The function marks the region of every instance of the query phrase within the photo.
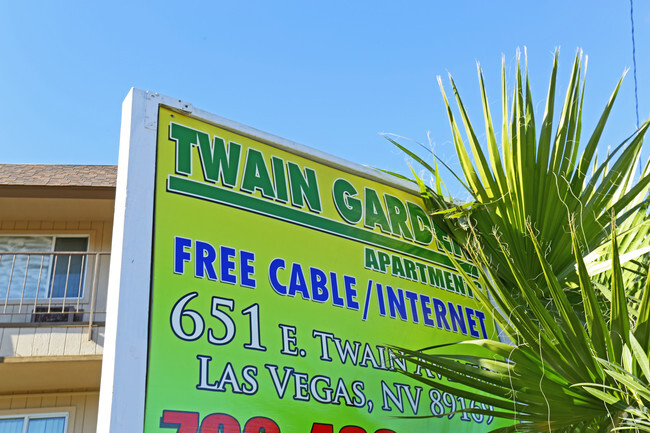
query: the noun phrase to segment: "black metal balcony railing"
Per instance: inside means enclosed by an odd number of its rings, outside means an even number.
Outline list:
[[[69,252],[0,252],[0,326],[28,326],[87,325],[89,339],[98,314],[104,315],[106,311],[97,311],[97,293],[102,262],[107,261],[110,253],[104,252]]]

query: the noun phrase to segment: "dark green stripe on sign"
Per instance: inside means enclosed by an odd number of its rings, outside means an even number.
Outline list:
[[[431,250],[374,232],[333,220],[314,214],[301,211],[292,207],[278,204],[273,202],[201,182],[173,175],[169,175],[168,180],[167,190],[172,193],[180,194],[226,205],[257,213],[309,228],[314,229],[342,237],[407,255],[417,259],[429,261],[435,264],[454,270],[451,260],[445,254]],[[478,275],[473,265],[463,263],[464,270],[473,275]]]

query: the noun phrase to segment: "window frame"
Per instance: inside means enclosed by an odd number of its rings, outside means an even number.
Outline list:
[[[82,272],[83,276],[81,287],[81,293],[76,297],[65,297],[66,301],[79,299],[83,303],[89,302],[87,298],[87,292],[86,288],[88,269],[88,258],[92,250],[93,235],[92,230],[70,233],[62,232],[38,231],[25,233],[21,232],[0,233],[0,237],[50,237],[52,240],[49,251],[55,254],[56,238],[83,238],[87,239],[87,246],[86,251],[88,254],[85,259]],[[54,297],[50,298],[50,294],[52,279],[52,275],[54,264],[54,254],[51,254],[47,268],[45,286],[47,290],[47,296],[41,296],[40,292],[37,298],[39,302],[51,301],[51,305],[58,305],[63,303],[64,297]],[[7,303],[9,305],[17,304],[21,303],[21,297],[14,298],[9,297]],[[22,304],[33,303],[36,298],[24,296],[22,299]],[[4,296],[0,296],[0,305],[5,302]],[[0,260],[0,267],[2,262]]]
[[[55,418],[64,418],[64,424],[63,433],[68,433],[70,430],[71,422],[70,422],[74,415],[74,408],[53,408],[52,411],[43,412],[43,408],[39,408],[35,409],[31,409],[18,411],[0,411],[0,420],[15,419],[23,419],[23,429],[21,433],[27,433],[29,424],[29,422],[25,423],[24,420]],[[62,409],[68,409],[63,412]]]

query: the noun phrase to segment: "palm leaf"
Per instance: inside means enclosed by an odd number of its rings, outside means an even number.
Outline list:
[[[438,80],[460,166],[473,201],[463,206],[442,197],[442,181],[435,155],[432,164],[395,140],[389,139],[434,178],[435,189],[430,188],[422,177],[413,174],[434,222],[445,227],[477,265],[479,287],[475,282],[476,275],[469,275],[450,251],[446,253],[476,297],[515,346],[485,339],[415,350],[400,349],[404,359],[454,381],[443,381],[404,372],[427,385],[492,406],[494,409],[470,409],[514,421],[511,425],[494,431],[608,431],[633,427],[650,427],[648,408],[650,404],[650,258],[650,225],[647,221],[650,161],[645,163],[641,176],[635,176],[640,163],[642,143],[650,124],[646,122],[599,163],[597,151],[622,81],[617,83],[591,135],[585,138],[582,120],[585,92],[585,64],[581,51],[576,52],[562,106],[556,118],[556,89],[559,53],[554,56],[545,109],[537,131],[527,65],[524,74],[518,60],[511,100],[508,95],[504,60],[502,64],[501,141],[497,140],[483,75],[479,65],[478,74],[486,142],[481,143],[453,78],[448,77],[458,114],[454,114],[441,79]],[[454,347],[467,345],[491,352],[493,357],[454,354]]]

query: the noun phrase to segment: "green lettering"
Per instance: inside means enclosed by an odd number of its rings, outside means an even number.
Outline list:
[[[462,276],[458,274],[453,274],[455,292],[464,295],[466,295],[465,283]]]
[[[365,250],[365,268],[377,271],[379,271],[379,265],[376,254],[375,250],[371,248],[366,247]]]
[[[443,289],[445,288],[444,284],[443,273],[441,269],[430,266],[428,266],[429,284],[435,287]]]
[[[407,202],[410,223],[414,233],[415,241],[427,245],[432,242],[433,236],[431,225],[427,213],[418,205],[411,202]]]
[[[390,262],[390,257],[387,253],[380,251],[378,251],[378,256],[379,260],[380,270],[383,273],[385,273]]]
[[[474,298],[473,292],[472,288],[468,285],[467,286],[467,296],[471,298]],[[479,281],[474,280],[473,282],[476,287],[478,290],[482,290],[482,287]]]
[[[247,154],[242,183],[241,188],[242,190],[253,193],[257,190],[261,191],[263,196],[267,198],[275,198],[274,190],[266,164],[262,153],[255,149],[249,148]]]
[[[418,281],[418,280],[415,263],[411,260],[406,258],[403,259],[404,263],[405,271],[406,278],[410,279],[414,281]]]
[[[425,284],[427,283],[426,271],[426,267],[427,267],[425,264],[417,262],[415,262],[416,266],[417,266],[420,277],[420,281]]]
[[[388,220],[378,196],[376,191],[369,188],[365,188],[365,218],[364,225],[369,228],[372,229],[379,226],[382,232],[386,233],[390,233],[390,226]]]
[[[392,275],[401,277],[402,278],[406,278],[406,276],[404,270],[404,266],[402,262],[400,257],[395,255],[392,255],[392,264],[391,262],[392,270]]]
[[[386,205],[390,219],[391,230],[394,235],[401,236],[412,241],[413,237],[407,223],[408,215],[404,204],[396,197],[389,194],[384,194]]]
[[[169,139],[175,141],[176,145],[176,165],[175,170],[177,174],[192,175],[192,146],[196,146],[200,140],[198,137],[203,135],[208,141],[210,137],[206,133],[172,122],[169,127]]]
[[[304,175],[298,165],[292,162],[287,162],[290,185],[291,199],[293,205],[299,207],[303,207],[305,199],[310,210],[316,212],[321,212],[322,208],[315,170],[305,167],[304,171]]]
[[[274,156],[271,157],[272,165],[275,188],[276,200],[280,201],[285,203],[288,202],[288,192],[286,178],[286,174],[284,166],[284,160]]]
[[[228,150],[223,139],[215,136],[211,145],[207,134],[199,133],[199,154],[205,180],[216,182],[221,178],[224,185],[231,187],[236,186],[241,150],[241,145],[230,141]]]
[[[455,292],[455,289],[451,273],[447,271],[443,271],[446,288],[449,291]]]
[[[362,201],[354,197],[359,194],[352,184],[345,179],[339,178],[333,183],[333,199],[337,210],[344,220],[351,224],[356,224],[361,220],[363,212]]]
[[[434,223],[434,231],[436,238],[438,249],[448,253],[452,251],[451,243],[449,239],[444,232],[438,225]]]
[[[458,257],[462,257],[462,248],[456,242],[452,241],[446,233],[435,223],[433,227],[438,245],[438,248],[442,250],[441,245],[444,247],[443,251],[452,253]]]

